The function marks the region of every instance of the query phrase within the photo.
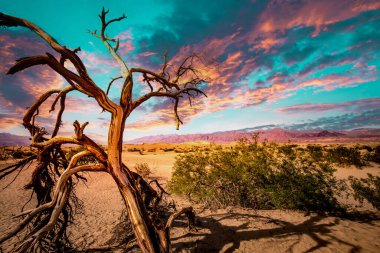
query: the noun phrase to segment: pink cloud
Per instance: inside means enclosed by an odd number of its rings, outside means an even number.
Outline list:
[[[21,119],[16,117],[7,116],[5,117],[0,118],[0,128],[5,129],[9,129],[14,127],[17,126],[21,125]]]
[[[104,56],[97,53],[92,52],[80,51],[78,54],[79,56],[83,61],[86,67],[91,70],[97,70],[102,69],[103,74],[104,72],[108,73],[112,67],[119,67],[118,63],[110,56]]]
[[[129,40],[125,42],[120,42],[119,51],[117,52],[119,52],[121,56],[125,56],[130,53],[135,49],[135,46],[133,45],[131,40]]]
[[[366,11],[378,9],[380,8],[380,2],[376,0],[329,0],[307,1],[303,1],[302,4],[295,4],[290,1],[278,1],[272,0],[266,9],[261,15],[256,30],[262,33],[272,33],[278,31],[283,32],[287,29],[304,26],[307,27],[314,27],[315,29],[313,36],[317,36],[320,32],[322,30],[331,24],[354,17],[360,13]]]
[[[319,103],[311,104],[313,103],[300,104],[284,107],[279,109],[280,112],[291,113],[302,113],[319,112],[333,110],[338,110],[348,112],[352,112],[361,113],[370,110],[380,110],[380,98],[373,98],[369,99],[365,99],[346,102],[340,103]]]
[[[145,57],[149,57],[150,56],[158,54],[154,52],[145,51],[147,52],[143,52],[139,54],[140,56]]]
[[[0,57],[2,60],[2,64],[0,64],[0,107],[10,116],[2,120],[3,124],[9,126],[13,124],[18,126],[26,107],[32,105],[37,98],[45,92],[51,89],[61,88],[64,83],[63,79],[57,74],[46,66],[36,66],[12,75],[5,74],[15,63],[17,59],[22,57],[43,54],[50,51],[47,45],[40,40],[36,36],[27,33],[12,31],[8,31],[0,35],[0,42],[1,46]],[[45,106],[41,108],[41,116],[46,110]],[[17,120],[11,120],[11,118],[17,118]]]

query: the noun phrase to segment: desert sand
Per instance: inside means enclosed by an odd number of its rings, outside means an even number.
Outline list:
[[[379,214],[367,204],[360,210],[373,212],[371,216],[363,215],[355,219],[347,219],[297,211],[279,210],[255,210],[232,207],[224,209],[214,210],[203,209],[202,206],[194,206],[197,213],[197,231],[187,231],[185,218],[179,219],[175,224],[171,234],[173,247],[173,252],[337,252],[380,252],[380,223]],[[78,197],[83,201],[84,207],[83,212],[78,214],[74,224],[70,226],[69,234],[77,246],[85,248],[97,248],[110,245],[112,236],[112,231],[119,221],[123,208],[123,203],[115,184],[110,176],[104,173],[86,174],[89,182],[79,184],[77,191]],[[30,192],[22,189],[26,183],[33,166],[25,169],[13,183],[4,189],[13,179],[15,175],[10,176],[0,182],[0,233],[3,234],[14,226],[19,220],[11,218],[20,212],[23,205],[30,196]],[[123,161],[132,169],[136,163],[147,162],[154,171],[153,177],[157,178],[164,186],[170,177],[173,164],[177,153],[173,152],[143,152],[143,156],[138,152],[128,152],[126,148],[123,154]],[[368,172],[380,176],[380,166],[373,164],[360,170],[351,167],[339,168],[336,177],[345,178],[351,175],[364,178]],[[188,201],[179,196],[172,196],[176,201],[178,207],[190,205]],[[6,253],[14,241],[3,244],[3,249]],[[32,200],[25,208],[32,208],[34,204]],[[0,163],[1,168],[11,161]],[[132,247],[133,252],[139,251],[136,247]]]

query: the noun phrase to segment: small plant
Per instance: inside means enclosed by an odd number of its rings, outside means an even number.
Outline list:
[[[130,152],[140,152],[140,149],[139,149],[135,147],[131,148],[128,148],[127,151]]]
[[[324,155],[323,152],[324,148],[318,145],[308,145],[306,149],[307,150],[314,161],[319,161],[323,160]]]
[[[371,152],[366,154],[366,159],[367,161],[374,162],[380,164],[380,145],[379,145],[375,147]]]
[[[165,152],[170,152],[175,150],[175,148],[163,148],[162,150]]]
[[[9,153],[5,150],[7,149],[1,148],[0,151],[0,160],[2,161],[6,160],[10,158]]]
[[[359,168],[360,168],[366,165],[367,163],[362,157],[358,147],[347,147],[340,145],[338,147],[330,149],[327,150],[327,158],[330,162],[345,165],[353,165]]]
[[[363,145],[359,148],[362,150],[367,150],[368,152],[372,152],[373,150],[374,149],[370,146],[366,145]]]
[[[86,150],[86,148],[82,147],[78,147],[76,148],[72,148],[68,151],[67,151],[65,155],[67,160],[70,161],[74,155],[82,151]],[[92,156],[84,156],[86,157],[82,157],[78,162],[79,165],[84,165],[93,163],[97,163],[97,160]]]
[[[364,200],[366,200],[375,208],[379,210],[380,210],[380,177],[378,176],[372,176],[374,175],[368,173],[368,178],[363,178],[361,179],[355,178],[351,176],[349,178],[350,183],[354,193],[354,198],[360,202],[362,205]]]
[[[180,148],[175,148],[174,152],[177,153],[183,153],[186,151]]]
[[[15,159],[21,159],[25,157],[27,157],[31,155],[33,155],[33,153],[29,151],[25,151],[21,148],[23,147],[17,147],[17,148],[12,150],[11,152],[11,156]]]
[[[152,173],[152,171],[147,163],[137,163],[134,168],[136,172],[144,178],[149,178]]]

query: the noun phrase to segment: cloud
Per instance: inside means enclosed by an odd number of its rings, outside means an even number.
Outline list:
[[[53,71],[45,66],[36,66],[22,71],[13,75],[5,75],[9,68],[15,63],[16,59],[27,56],[39,55],[44,53],[50,51],[47,45],[32,33],[20,30],[10,30],[4,30],[0,36],[0,56],[1,60],[0,69],[0,104],[1,112],[5,114],[1,119],[1,127],[8,128],[19,126],[23,115],[27,107],[31,106],[40,95],[51,89],[61,88],[64,83],[63,79]],[[41,118],[46,116],[48,111],[47,106],[42,106],[40,112]]]
[[[88,69],[90,73],[99,74],[108,74],[114,68],[119,68],[119,66],[117,62],[109,55],[104,55],[100,53],[83,51],[79,51],[78,55],[82,60]]]
[[[344,102],[340,103],[312,103],[300,104],[284,107],[279,109],[280,112],[289,113],[301,113],[322,112],[332,110],[337,110],[341,111],[348,112],[362,113],[369,110],[380,110],[380,98],[372,98],[366,99]]]
[[[257,27],[257,31],[264,33],[284,32],[288,29],[300,27],[315,27],[312,36],[317,36],[321,30],[328,29],[328,25],[342,21],[353,17],[365,11],[375,10],[380,8],[380,2],[376,0],[335,0],[301,1],[271,0],[266,9],[261,13]]]
[[[138,118],[132,122],[127,121],[126,125],[126,129],[133,130],[148,130],[158,128],[162,128],[169,127],[176,128],[176,121],[174,111],[174,101],[171,99],[161,99],[159,104],[156,105],[152,108],[150,108],[150,112],[145,112],[140,114]],[[191,120],[193,117],[198,116],[204,111],[204,106],[202,100],[194,100],[191,107],[187,100],[183,99],[180,103],[178,109],[178,114],[181,120],[185,123]]]
[[[20,118],[13,116],[13,117],[10,115],[1,115],[0,113],[0,128],[5,129],[9,129],[14,127],[15,126],[21,125],[21,121],[22,122]]]
[[[139,54],[139,56],[146,57],[153,56],[151,55],[155,55],[158,53],[153,52],[145,51],[147,52],[143,52]]]
[[[348,130],[357,128],[368,127],[376,127],[380,125],[380,110],[371,110],[359,114],[349,113],[337,116],[331,117],[322,117],[316,120],[310,121],[305,123],[301,123],[289,125],[284,127],[285,129],[308,130],[316,129],[337,130]]]
[[[318,31],[314,36],[320,33],[322,27],[326,28],[356,16],[363,12],[379,8],[375,1],[331,1],[315,1],[272,1],[267,5],[261,5],[262,1],[256,1],[252,3],[245,3],[246,8],[258,7],[258,18],[252,15],[243,15],[230,23],[239,23],[240,26],[229,27],[223,31],[214,27],[216,31],[200,41],[195,41],[182,46],[170,61],[170,65],[176,65],[186,56],[194,52],[199,53],[204,59],[217,59],[218,67],[214,69],[206,69],[201,65],[204,75],[209,76],[212,81],[205,88],[210,106],[206,105],[207,111],[218,111],[218,104],[220,110],[229,107],[240,107],[254,105],[283,98],[289,96],[289,92],[294,92],[298,89],[310,87],[320,90],[331,90],[343,87],[352,87],[370,81],[376,80],[377,70],[370,66],[360,66],[360,74],[352,69],[344,73],[334,73],[316,77],[316,73],[331,67],[352,64],[358,61],[356,54],[345,51],[326,55],[322,54],[317,58],[296,73],[275,72],[273,68],[273,59],[281,50],[287,63],[291,64],[301,62],[305,57],[319,50],[317,40],[309,46],[299,47],[296,42],[301,39],[313,34],[313,30],[299,28],[306,27],[311,27]],[[273,74],[265,81],[253,84],[254,88],[249,88],[246,78],[257,69],[266,67]],[[171,16],[166,20],[173,20],[178,39],[187,37],[180,31],[179,27],[191,35],[192,26],[177,16]],[[212,26],[217,26],[219,17],[206,8],[205,12],[209,22],[213,22]],[[243,7],[238,5],[232,10],[236,12],[242,12]],[[174,10],[180,10],[181,4],[174,4]],[[206,28],[201,27],[197,32],[202,33]],[[331,38],[335,38],[333,34],[328,34]],[[184,27],[185,23],[191,27]],[[227,4],[224,0],[221,5]],[[160,45],[159,40],[154,41]],[[338,14],[333,10],[338,9]],[[293,38],[290,33],[294,33]]]
[[[231,108],[244,108],[264,103],[269,103],[295,95],[300,89],[307,89],[313,92],[326,92],[336,89],[352,87],[378,80],[378,69],[374,62],[378,57],[379,31],[378,27],[380,2],[369,0],[332,0],[310,1],[297,0],[255,1],[247,0],[237,1],[223,0],[209,3],[205,6],[203,0],[193,0],[190,9],[187,2],[183,1],[168,0],[171,7],[164,15],[156,18],[160,25],[125,31],[116,36],[120,39],[120,54],[127,59],[128,66],[141,66],[159,71],[162,54],[168,49],[171,68],[178,65],[184,58],[194,52],[199,54],[204,60],[196,63],[203,76],[208,77],[211,81],[202,87],[209,98],[198,97],[194,102],[193,108],[188,107],[186,100],[181,104],[180,113],[182,120],[187,121],[199,116]],[[64,83],[54,73],[44,69],[33,68],[34,71],[27,71],[11,77],[0,76],[0,109],[9,113],[20,112],[32,102],[38,94],[50,87],[60,87]],[[0,65],[0,70],[9,68],[16,58],[47,51],[48,47],[28,33],[10,30],[0,36],[1,57],[5,59],[4,64]],[[127,127],[135,129],[148,129],[174,125],[173,104],[168,100],[156,100],[150,103],[139,114],[138,120],[128,123]],[[96,52],[79,52],[90,73],[95,75],[114,74],[114,70],[119,70],[118,64],[111,56]],[[147,92],[146,86],[137,85],[142,81],[137,77],[135,81],[134,94],[139,96]],[[86,104],[85,111],[93,111],[97,105],[94,101]],[[337,109],[346,112],[343,108],[360,110],[360,105],[342,106]],[[72,104],[84,104],[85,100],[69,98]],[[80,113],[75,106],[68,105],[66,109],[70,112]],[[288,113],[298,110],[294,108],[282,109]],[[333,107],[325,104],[320,109]],[[305,105],[303,110],[311,110]],[[18,45],[26,45],[20,49]]]

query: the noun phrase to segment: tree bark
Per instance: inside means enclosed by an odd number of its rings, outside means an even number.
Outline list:
[[[146,209],[146,207],[137,188],[136,183],[129,169],[125,167],[123,169],[121,156],[124,125],[126,116],[124,111],[118,108],[117,113],[112,117],[109,129],[108,144],[108,168],[115,181],[124,200],[133,229],[138,243],[143,252],[152,253],[158,253],[168,252],[168,249],[161,246],[157,234]]]

